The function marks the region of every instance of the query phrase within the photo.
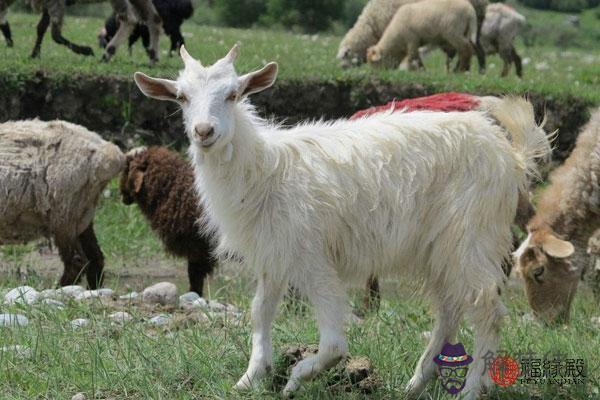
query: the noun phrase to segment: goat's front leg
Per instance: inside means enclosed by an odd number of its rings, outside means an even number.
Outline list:
[[[287,282],[282,282],[264,273],[259,279],[255,296],[252,303],[251,312],[252,326],[253,330],[252,337],[252,351],[247,370],[235,385],[235,388],[241,390],[249,389],[272,370],[273,355],[271,335],[272,323],[279,303],[287,286]]]
[[[306,271],[304,291],[315,308],[320,337],[318,353],[299,362],[292,370],[291,375],[283,391],[284,396],[289,396],[298,389],[302,382],[310,380],[322,371],[331,368],[347,355],[348,349],[347,341],[344,332],[344,326],[349,310],[348,304],[344,288],[332,267],[322,271]]]

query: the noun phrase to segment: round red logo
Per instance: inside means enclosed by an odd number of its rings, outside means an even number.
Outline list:
[[[507,387],[515,383],[520,373],[520,370],[518,362],[509,356],[498,356],[493,361],[488,372],[490,376],[496,384],[503,387]]]

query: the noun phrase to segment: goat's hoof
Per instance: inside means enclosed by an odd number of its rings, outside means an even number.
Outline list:
[[[233,388],[236,390],[241,391],[247,391],[252,389],[252,383],[250,379],[248,378],[247,374],[244,374],[234,386]]]
[[[106,63],[110,61],[110,56],[107,56],[105,53],[100,60],[101,63]]]
[[[7,47],[11,48],[15,45],[14,44],[12,40],[7,40]]]

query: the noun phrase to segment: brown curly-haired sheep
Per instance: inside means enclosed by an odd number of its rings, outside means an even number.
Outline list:
[[[202,214],[194,188],[193,168],[175,152],[163,147],[135,148],[126,155],[126,167],[121,177],[120,186],[123,202],[128,205],[136,203],[164,244],[166,251],[175,256],[187,258],[190,289],[202,296],[203,285],[205,277],[212,272],[216,262],[211,255],[210,238],[200,233],[200,228],[197,223]]]

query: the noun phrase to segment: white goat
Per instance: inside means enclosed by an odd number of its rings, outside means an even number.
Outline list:
[[[259,70],[238,77],[233,64],[238,52],[236,45],[226,56],[207,68],[180,47],[185,66],[176,81],[153,78],[136,72],[135,81],[145,95],[181,104],[199,191],[208,217],[208,226],[220,236],[220,250],[240,254],[255,271],[259,282],[252,306],[252,351],[248,368],[235,387],[248,388],[268,373],[272,364],[271,325],[279,302],[289,283],[302,291],[314,305],[320,333],[319,352],[295,365],[283,393],[289,395],[305,380],[336,364],[349,350],[343,328],[349,308],[343,283],[364,283],[370,274],[395,274],[403,270],[420,286],[437,312],[432,337],[406,389],[410,395],[419,395],[435,372],[433,358],[447,341],[453,341],[463,314],[467,312],[475,327],[475,349],[464,392],[472,400],[490,380],[484,372],[484,354],[496,351],[500,324],[505,309],[499,297],[504,275],[500,266],[511,245],[510,226],[515,214],[519,192],[526,187],[526,170],[535,154],[548,151],[549,145],[544,132],[535,124],[531,105],[523,100],[503,100],[493,112],[495,120],[480,112],[440,113],[436,112],[382,113],[353,121],[315,122],[284,129],[261,120],[244,97],[270,87],[275,81],[278,64],[270,63]],[[500,125],[507,127],[512,137],[512,146],[506,139],[507,132]]]

